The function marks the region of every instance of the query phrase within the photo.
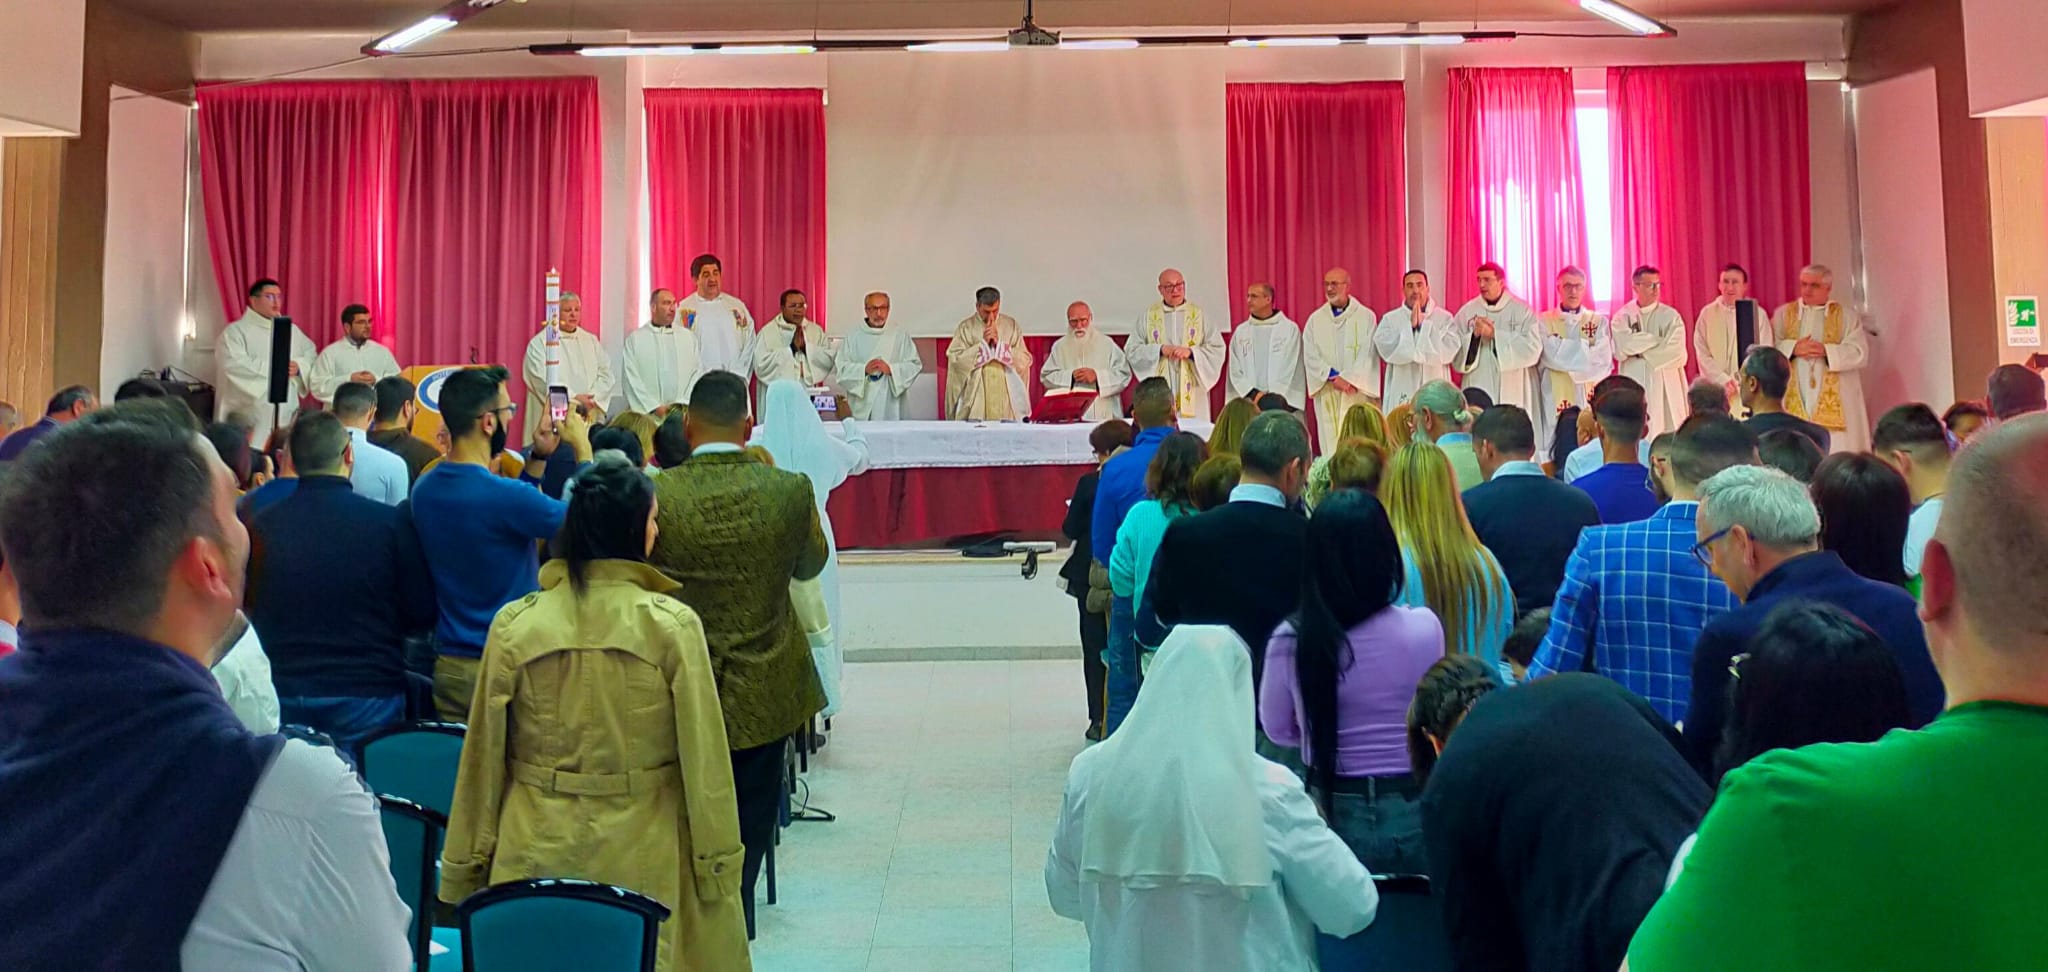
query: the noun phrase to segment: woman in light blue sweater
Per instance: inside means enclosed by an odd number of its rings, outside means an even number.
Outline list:
[[[1142,601],[1153,559],[1170,522],[1195,513],[1192,491],[1193,474],[1207,458],[1207,446],[1198,435],[1178,431],[1163,441],[1146,472],[1147,499],[1132,508],[1117,531],[1116,542],[1107,564],[1112,590],[1116,596],[1133,598],[1134,617],[1146,617],[1150,606]],[[1140,645],[1149,652],[1157,645]],[[1138,631],[1148,627],[1140,623]]]

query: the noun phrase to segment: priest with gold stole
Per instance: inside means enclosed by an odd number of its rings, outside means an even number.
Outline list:
[[[1174,394],[1178,417],[1208,421],[1210,417],[1210,392],[1222,378],[1227,350],[1221,323],[1208,321],[1200,307],[1186,300],[1186,282],[1180,270],[1166,269],[1159,275],[1157,288],[1161,298],[1141,315],[1124,347],[1134,379],[1141,380],[1156,376],[1166,378]]]
[[[287,367],[286,401],[276,408],[268,401],[274,321],[282,312],[282,292],[277,280],[259,279],[248,289],[246,313],[223,329],[217,342],[220,367],[219,406],[222,416],[239,415],[250,422],[252,445],[262,446],[273,428],[273,413],[278,424],[289,425],[299,409],[299,400],[309,393],[309,377],[317,352],[310,338],[293,323]]]
[[[1001,296],[997,288],[985,286],[976,292],[976,313],[961,321],[947,348],[946,402],[948,419],[972,421],[1020,421],[1029,416],[1030,402],[1026,378],[1031,372],[1032,358],[1016,321],[1000,312]]]
[[[560,294],[557,325],[558,355],[555,380],[567,388],[573,401],[599,414],[609,410],[616,387],[609,365],[608,355],[595,335],[581,327],[581,299],[576,293],[564,292]],[[529,442],[541,420],[548,413],[548,328],[544,326],[529,342],[524,359],[523,372],[527,391],[524,419],[525,434]]]
[[[1124,353],[1109,336],[1093,326],[1092,310],[1086,303],[1076,301],[1067,308],[1068,333],[1054,343],[1041,370],[1040,378],[1047,395],[1074,390],[1092,391],[1095,396],[1082,417],[1094,423],[1122,416],[1121,395],[1131,382],[1131,370]]]
[[[1588,280],[1578,267],[1567,267],[1556,277],[1557,306],[1540,317],[1544,328],[1544,352],[1541,364],[1543,397],[1531,414],[1537,425],[1539,452],[1547,455],[1556,432],[1555,424],[1560,411],[1567,407],[1588,408],[1592,386],[1612,374],[1614,367],[1612,336],[1608,319],[1585,302]]]
[[[1778,349],[1793,360],[1793,374],[1785,400],[1785,411],[1829,429],[1835,452],[1860,452],[1868,449],[1871,432],[1859,372],[1868,362],[1867,336],[1857,311],[1832,299],[1832,271],[1817,263],[1802,269],[1799,278],[1800,299],[1780,307],[1773,321]]]
[[[900,326],[890,325],[891,300],[887,293],[876,291],[864,296],[864,321],[849,332],[837,353],[836,376],[848,399],[852,417],[859,420],[900,420],[903,416],[902,404],[923,366],[909,334]]]

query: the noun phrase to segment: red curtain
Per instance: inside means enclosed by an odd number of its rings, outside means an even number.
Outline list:
[[[1587,266],[1587,248],[1571,72],[1566,68],[1450,69],[1449,74],[1447,276],[1432,289],[1452,310],[1477,293],[1473,270],[1488,260],[1503,266],[1512,292],[1539,307],[1548,303],[1553,276],[1566,265]]]
[[[1797,272],[1808,261],[1811,235],[1807,96],[1804,66],[1793,63],[1610,68],[1608,73],[1614,249],[1622,294],[1628,292],[1626,276],[1638,264],[1656,265],[1663,270],[1663,301],[1679,309],[1689,328],[1698,309],[1714,298],[1719,268],[1738,262],[1750,272],[1754,295],[1766,309],[1795,297]]]
[[[1232,323],[1246,319],[1245,291],[1253,282],[1271,282],[1280,304],[1298,324],[1322,301],[1322,275],[1332,267],[1349,268],[1357,297],[1379,311],[1399,305],[1406,250],[1405,101],[1401,82],[1360,82],[1339,84],[1232,84],[1226,86],[1228,271]],[[1219,411],[1226,393],[1220,381],[1211,402]]]
[[[826,292],[826,158],[823,92],[816,89],[651,89],[644,92],[653,282],[687,295],[694,284],[688,277],[690,260],[707,251],[721,257],[724,289],[745,301],[759,325],[779,313],[779,294],[790,287],[806,291],[811,320],[826,324],[829,303]]]
[[[391,244],[391,188],[397,148],[398,88],[378,81],[231,86],[205,85],[198,90],[198,133],[205,225],[216,281],[228,321],[243,314],[248,285],[265,276],[283,281],[286,311],[319,344],[340,338],[339,311],[347,304],[361,302],[373,311],[378,339],[389,342],[393,331],[392,281],[384,258]]]

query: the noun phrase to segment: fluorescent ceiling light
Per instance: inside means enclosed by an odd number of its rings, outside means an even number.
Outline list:
[[[910,44],[905,49],[909,51],[926,52],[952,52],[957,53],[1005,51],[1009,49],[1008,42],[1000,40],[986,40],[982,41],[944,41]]]
[[[816,48],[808,45],[796,44],[744,44],[742,45],[723,45],[713,49],[711,53],[726,55],[759,55],[804,54],[815,53]]]
[[[664,45],[630,46],[595,46],[583,47],[573,52],[581,56],[594,57],[667,56],[682,56],[703,53],[701,49],[688,45]]]
[[[1264,38],[1240,38],[1229,41],[1228,46],[1244,48],[1257,47],[1321,47],[1338,46],[1342,42],[1340,38],[1332,36],[1284,36]]]
[[[1453,33],[1437,33],[1433,34],[1405,34],[1373,35],[1366,38],[1365,44],[1369,46],[1439,46],[1458,45],[1466,42],[1466,38],[1463,34]]]
[[[437,14],[420,21],[411,26],[383,38],[373,45],[375,50],[388,53],[400,51],[414,44],[432,37],[454,26],[457,21],[449,16]]]
[[[1646,16],[1615,0],[1578,0],[1583,9],[1635,33],[1645,35],[1667,34],[1672,32],[1668,26]]]
[[[1109,50],[1132,49],[1139,47],[1140,41],[1133,39],[1076,39],[1074,40],[1062,40],[1058,47],[1063,50]]]

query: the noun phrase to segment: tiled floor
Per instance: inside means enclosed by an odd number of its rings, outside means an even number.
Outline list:
[[[758,972],[837,972],[841,970],[1086,972],[1088,947],[1082,925],[1054,916],[1046,902],[1042,868],[1068,765],[1084,744],[1085,708],[1079,661],[879,662],[846,666],[845,705],[829,743],[807,774],[812,802],[838,815],[836,823],[796,823],[786,832],[779,854],[779,904],[761,907],[753,960]]]

